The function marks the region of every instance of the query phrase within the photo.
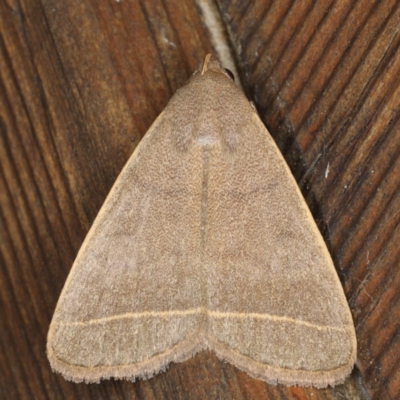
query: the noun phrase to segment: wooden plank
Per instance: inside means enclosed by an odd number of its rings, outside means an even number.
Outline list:
[[[0,3],[0,321],[0,396],[9,399],[165,399],[264,399],[348,399],[367,398],[358,371],[341,386],[323,390],[266,385],[204,351],[183,364],[172,364],[167,371],[145,382],[107,381],[91,385],[70,383],[51,371],[45,353],[46,332],[58,297],[82,241],[114,181],[134,148],[176,89],[180,88],[212,47],[208,31],[195,4],[190,1],[101,1],[7,1]],[[221,13],[232,36],[233,48],[246,91],[257,106],[294,172],[331,249],[354,314],[360,342],[358,365],[371,393],[378,398],[397,398],[400,377],[395,367],[398,323],[398,306],[399,262],[396,229],[399,217],[395,179],[398,168],[398,83],[395,76],[398,66],[398,6],[395,1],[354,2],[220,2]],[[328,162],[330,169],[325,180]]]
[[[396,399],[400,397],[400,376],[398,367],[400,358],[399,315],[400,288],[399,284],[400,262],[399,239],[400,205],[399,190],[400,159],[400,131],[399,110],[400,88],[400,6],[396,1],[282,2],[269,1],[260,3],[218,0],[221,13],[228,26],[237,60],[242,72],[247,90],[254,98],[262,116],[292,169],[329,246],[350,303],[356,325],[358,341],[358,367],[370,395],[378,399]]]

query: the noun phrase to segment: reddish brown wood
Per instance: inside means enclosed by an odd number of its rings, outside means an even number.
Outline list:
[[[241,67],[247,91],[254,97],[263,118],[291,167],[328,243],[352,309],[358,336],[358,367],[370,395],[377,399],[400,399],[400,338],[399,334],[400,268],[399,233],[400,211],[399,183],[400,165],[400,123],[399,119],[400,89],[400,7],[398,2],[390,0],[381,1],[299,2],[234,2],[219,0],[219,5],[230,32],[238,63]]]
[[[183,364],[172,364],[168,371],[148,381],[129,382],[112,380],[92,385],[70,383],[51,371],[44,351],[47,330],[59,294],[81,243],[122,166],[175,90],[182,86],[212,46],[198,8],[191,1],[51,1],[6,0],[0,3],[0,321],[0,398],[15,399],[219,399],[348,399],[369,398],[362,386],[364,381],[373,399],[396,399],[399,395],[399,273],[398,226],[400,216],[398,187],[400,134],[399,129],[399,6],[396,1],[268,1],[260,2],[218,1],[222,16],[231,35],[234,53],[248,96],[256,102],[262,116],[287,159],[329,245],[353,311],[359,342],[358,370],[342,386],[323,390],[270,386],[217,359],[212,353],[203,352]]]

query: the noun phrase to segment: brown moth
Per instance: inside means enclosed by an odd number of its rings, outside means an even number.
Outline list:
[[[342,383],[353,367],[356,355],[356,338],[351,314],[329,253],[289,168],[253,107],[215,59],[208,54],[202,67],[172,98],[133,153],[114,185],[81,248],[61,294],[48,334],[47,351],[52,368],[75,382],[94,382],[109,378],[148,378],[167,367],[170,362],[181,362],[206,348],[254,377],[272,383],[322,387]]]

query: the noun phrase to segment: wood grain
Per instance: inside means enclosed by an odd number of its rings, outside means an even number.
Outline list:
[[[371,398],[380,399],[398,399],[400,395],[399,279],[400,269],[399,232],[400,210],[399,184],[400,164],[400,124],[399,120],[400,90],[400,5],[397,1],[284,2],[231,2],[219,0],[221,13],[229,29],[238,62],[248,91],[254,98],[262,116],[286,158],[328,243],[352,309],[358,336],[358,367]]]
[[[218,1],[247,94],[255,103],[288,162],[330,248],[354,315],[359,343],[358,369],[344,385],[324,390],[267,385],[218,360],[212,353],[203,352],[182,364],[172,364],[168,371],[144,382],[108,381],[91,385],[70,383],[51,371],[45,353],[46,332],[59,295],[78,249],[117,175],[153,120],[212,48],[209,32],[201,17],[200,9],[191,1],[64,1],[3,0],[0,4],[0,321],[0,398],[15,399],[339,399],[395,399],[400,396],[399,301],[400,286],[399,255],[399,149],[400,145],[399,98],[399,45],[400,7],[397,1],[262,1]]]

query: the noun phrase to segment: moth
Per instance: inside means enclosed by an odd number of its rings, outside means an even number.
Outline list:
[[[322,387],[342,383],[353,367],[356,355],[356,338],[352,317],[330,255],[297,185],[285,161],[254,108],[214,57],[207,55],[202,66],[172,98],[137,147],[119,176],[93,224],[78,254],[60,297],[48,332],[47,353],[51,366],[68,380],[92,382],[110,378],[148,378],[165,369],[169,363],[185,361],[201,350],[208,349],[253,377],[272,383]]]

